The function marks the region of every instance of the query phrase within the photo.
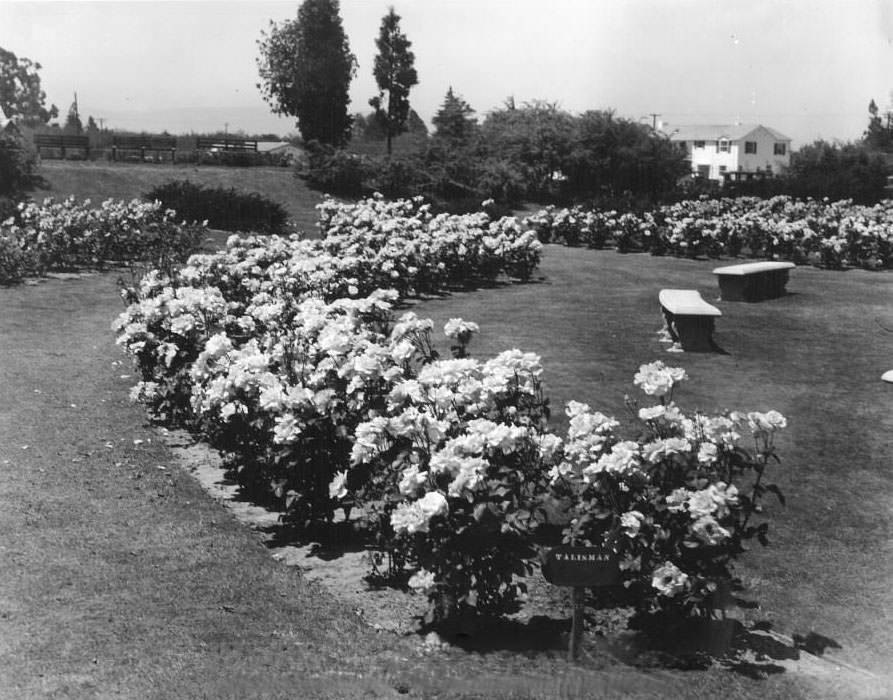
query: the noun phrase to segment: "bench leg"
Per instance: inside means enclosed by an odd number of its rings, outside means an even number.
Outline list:
[[[675,328],[681,346],[684,351],[695,352],[710,352],[715,349],[712,339],[712,335],[715,328],[715,321],[713,316],[676,316],[674,320]]]
[[[731,276],[727,275],[719,276],[720,298],[724,301],[734,301],[757,302],[780,297],[786,295],[786,285],[789,278],[789,271],[785,270],[757,273],[740,276]]]
[[[664,316],[666,329],[674,343],[679,343],[679,336],[676,329],[674,321],[674,316],[664,308],[661,309]]]
[[[720,299],[723,301],[746,301],[746,282],[744,277],[739,277],[728,275],[720,275],[718,278],[720,289]]]

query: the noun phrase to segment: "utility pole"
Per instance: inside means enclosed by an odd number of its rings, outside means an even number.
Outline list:
[[[662,115],[659,113],[649,113],[649,114],[652,118],[652,128],[657,131],[657,118]]]

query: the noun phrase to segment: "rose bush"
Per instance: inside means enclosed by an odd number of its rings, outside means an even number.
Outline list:
[[[204,224],[177,222],[175,211],[162,209],[160,203],[148,203],[137,200],[130,202],[107,200],[97,208],[91,207],[89,199],[79,204],[73,197],[59,202],[47,197],[41,205],[32,202],[20,204],[16,215],[0,223],[0,239],[5,250],[16,249],[22,251],[14,271],[4,272],[0,282],[9,281],[27,274],[41,274],[49,270],[67,270],[83,268],[103,268],[111,264],[141,263],[169,272],[196,249],[207,233]]]
[[[425,593],[429,600],[428,622],[439,621],[466,610],[489,614],[506,612],[516,606],[526,589],[523,578],[532,571],[536,556],[533,537],[546,484],[545,475],[558,454],[560,440],[547,432],[547,404],[542,392],[540,357],[513,349],[483,363],[467,358],[464,346],[471,334],[469,323],[458,335],[457,358],[426,363],[414,378],[397,383],[389,395],[386,413],[358,426],[351,456],[351,470],[364,465],[374,476],[362,502],[380,514],[376,521],[382,527],[398,561],[416,569],[409,586]],[[462,324],[452,320],[447,330]]]
[[[606,546],[620,557],[623,582],[639,613],[676,612],[701,615],[709,613],[718,590],[734,582],[733,562],[745,551],[745,543],[752,538],[767,543],[768,522],[754,523],[753,516],[761,511],[761,498],[771,491],[783,502],[779,487],[764,480],[769,463],[777,460],[773,437],[787,425],[784,417],[776,411],[713,415],[687,414],[672,400],[674,386],[688,377],[682,369],[666,367],[660,361],[641,366],[634,383],[660,403],[641,407],[631,403],[643,431],[635,440],[618,435],[619,422],[575,401],[566,406],[570,423],[561,462],[551,470],[551,482],[555,495],[569,503],[572,518],[564,533],[566,543]]]
[[[221,253],[194,256],[170,276],[154,272],[123,294],[129,305],[116,323],[119,341],[136,360],[142,379],[132,393],[160,418],[188,425],[224,454],[238,479],[281,504],[290,520],[309,528],[330,521],[339,507],[365,530],[369,545],[391,561],[391,574],[429,597],[429,621],[442,621],[464,611],[505,612],[523,600],[525,580],[537,561],[543,500],[561,502],[569,509],[565,541],[609,546],[623,559],[624,584],[642,611],[702,612],[716,588],[733,577],[732,565],[750,538],[766,539],[767,524],[751,522],[763,494],[777,489],[762,479],[774,455],[773,437],[786,421],[778,414],[685,415],[671,397],[684,372],[658,363],[643,366],[634,381],[660,403],[635,410],[645,433],[630,440],[620,435],[618,422],[574,401],[567,406],[570,426],[565,440],[550,432],[540,357],[514,349],[484,361],[468,357],[468,344],[479,327],[456,317],[443,328],[452,345],[452,359],[440,359],[433,346],[431,321],[407,312],[397,318],[393,307],[402,297],[421,290],[442,289],[518,269],[531,271],[540,253],[539,242],[512,219],[431,216],[419,201],[386,202],[377,198],[353,206],[327,201],[320,207],[325,239],[232,237]],[[741,445],[748,432],[757,440],[751,453]],[[647,219],[637,236],[657,225]],[[463,259],[472,278],[462,278]]]
[[[560,210],[550,206],[524,220],[539,233],[542,240],[576,245],[578,241],[593,247],[602,247],[608,240],[621,252],[640,250],[686,257],[750,256],[789,260],[799,264],[812,263],[835,269],[849,266],[877,269],[893,267],[893,200],[886,200],[873,206],[855,205],[849,200],[835,201],[797,200],[787,196],[776,196],[766,200],[750,197],[688,200],[640,214],[590,211],[578,207]]]

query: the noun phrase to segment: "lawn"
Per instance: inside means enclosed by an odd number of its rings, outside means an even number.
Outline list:
[[[304,581],[298,571],[276,562],[254,533],[239,524],[190,477],[126,395],[134,377],[113,340],[108,323],[119,309],[114,272],[73,280],[51,280],[40,285],[0,289],[4,313],[0,317],[0,377],[6,398],[0,409],[0,693],[1,698],[325,698],[583,698],[587,697],[662,698],[668,689],[681,698],[810,698],[816,680],[782,674],[759,680],[720,670],[692,672],[635,669],[602,656],[586,656],[578,667],[565,663],[563,648],[517,645],[480,654],[455,649],[427,652],[418,637],[377,632],[364,624],[356,609],[340,604],[336,593]]]
[[[73,195],[80,200],[88,198],[95,203],[111,198],[127,200],[140,198],[156,186],[175,180],[188,180],[202,186],[232,188],[245,192],[256,192],[282,205],[295,225],[310,236],[317,235],[315,205],[322,200],[321,194],[307,189],[303,182],[295,178],[293,169],[273,166],[246,168],[202,165],[159,163],[112,163],[100,161],[77,161],[43,160],[40,172],[45,184],[30,194],[38,200],[48,196],[63,198]]]
[[[622,419],[626,414],[624,395],[638,395],[631,378],[640,364],[657,358],[686,369],[690,378],[675,394],[684,407],[705,409],[780,410],[790,422],[777,444],[783,462],[773,475],[787,497],[787,507],[768,502],[771,546],[762,549],[756,542],[741,571],[760,607],[750,617],[769,621],[786,634],[815,632],[838,642],[837,656],[878,671],[888,670],[893,653],[893,629],[888,622],[893,603],[893,529],[890,517],[893,476],[888,467],[893,449],[893,386],[880,382],[880,375],[893,365],[893,324],[893,276],[857,270],[838,272],[802,267],[793,271],[787,297],[755,304],[718,302],[712,262],[547,246],[538,283],[507,286],[425,301],[416,310],[441,324],[454,315],[478,322],[482,328],[471,349],[483,357],[513,346],[542,354],[548,393],[553,400],[553,421],[562,422],[564,403],[573,398]],[[714,338],[725,354],[669,353],[657,338],[662,319],[656,297],[660,288],[694,288],[723,311]]]
[[[728,671],[638,670],[599,655],[587,655],[577,667],[566,664],[561,649],[493,649],[488,653],[426,652],[418,639],[373,631],[332,592],[306,582],[298,572],[274,561],[256,537],[202,491],[126,396],[134,377],[109,328],[120,309],[113,273],[0,290],[0,378],[6,398],[0,410],[0,697],[500,697],[880,698],[879,685],[843,686],[838,678],[783,671],[758,678]],[[740,567],[751,599],[760,602],[747,616],[787,635],[815,633],[836,644],[827,651],[845,662],[885,674],[892,656],[893,550],[889,506],[893,480],[887,468],[893,440],[893,387],[880,382],[880,374],[893,367],[892,277],[885,273],[799,268],[792,273],[788,296],[757,304],[715,302],[714,263],[547,246],[536,280],[412,302],[413,309],[441,324],[458,315],[482,326],[470,349],[481,358],[514,346],[542,354],[555,425],[563,426],[562,404],[574,398],[622,419],[637,366],[657,358],[685,368],[690,378],[676,394],[685,408],[780,410],[790,422],[777,444],[783,460],[775,475],[788,498],[786,507],[769,502],[770,548],[756,546]],[[187,171],[198,171],[202,183],[245,188],[240,173],[261,182],[263,170],[47,162],[42,171],[59,196],[66,188],[81,198],[130,197]],[[715,338],[725,353],[670,354],[658,340],[657,292],[664,287],[696,288],[723,311]],[[264,186],[294,187],[295,216],[312,221],[312,196],[284,170]]]

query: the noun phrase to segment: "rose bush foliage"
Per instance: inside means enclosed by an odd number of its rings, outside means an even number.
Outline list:
[[[443,330],[452,343],[452,358],[437,357],[431,320],[394,312],[397,301],[411,294],[466,285],[501,274],[530,276],[541,250],[535,234],[511,219],[493,220],[482,214],[454,217],[432,216],[420,202],[371,199],[352,206],[326,201],[320,208],[323,240],[231,237],[224,252],[193,257],[170,277],[153,272],[124,294],[129,305],[117,322],[118,340],[136,359],[142,379],[132,393],[161,418],[190,426],[224,454],[242,482],[265,490],[293,522],[308,526],[331,521],[337,509],[356,514],[375,550],[389,555],[394,574],[430,599],[429,621],[444,620],[461,611],[504,612],[524,601],[525,581],[538,560],[544,499],[558,499],[569,512],[565,541],[608,545],[622,558],[625,584],[643,609],[701,611],[715,586],[733,576],[732,565],[749,537],[765,538],[766,524],[751,521],[762,494],[774,488],[761,480],[774,451],[770,437],[785,423],[777,414],[684,415],[672,400],[672,389],[685,372],[660,365],[643,366],[635,381],[661,404],[641,409],[643,436],[623,439],[618,422],[574,401],[567,406],[571,426],[564,439],[551,432],[540,357],[514,348],[484,361],[469,357],[468,345],[479,326],[463,319],[451,319]],[[749,453],[739,444],[748,430],[758,438],[756,453]]]
[[[658,255],[668,254],[685,257],[711,257],[746,255],[822,265],[829,268],[856,267],[883,269],[893,267],[893,200],[886,200],[873,206],[855,205],[851,201],[799,200],[781,194],[766,200],[752,197],[688,200],[640,214],[586,210],[581,207],[566,209],[546,208],[528,217],[525,222],[536,230],[542,241],[601,248],[611,241],[619,251],[645,250]]]
[[[32,202],[19,204],[15,215],[0,223],[0,250],[4,251],[3,264],[0,268],[0,284],[15,281],[26,275],[41,274],[51,270],[68,270],[86,268],[102,269],[110,264],[143,264],[167,271],[182,263],[195,250],[207,233],[204,224],[178,222],[174,211],[165,209],[157,202],[107,200],[97,208],[92,207],[90,201],[78,202],[72,197],[58,202],[49,197],[40,204]]]
[[[745,550],[744,542],[755,537],[766,544],[769,524],[752,522],[763,495],[771,491],[784,501],[778,487],[763,480],[767,465],[776,458],[773,436],[786,426],[786,419],[776,411],[707,415],[698,413],[687,415],[672,399],[673,388],[687,376],[683,369],[667,367],[659,361],[641,366],[634,382],[648,395],[659,399],[659,404],[641,407],[631,404],[643,429],[634,441],[618,434],[619,422],[575,401],[566,406],[570,422],[561,462],[550,473],[553,493],[569,502],[572,518],[564,534],[569,543],[605,546],[619,555],[623,581],[642,613],[671,609],[694,614],[708,614],[718,589],[734,579],[733,563]]]

